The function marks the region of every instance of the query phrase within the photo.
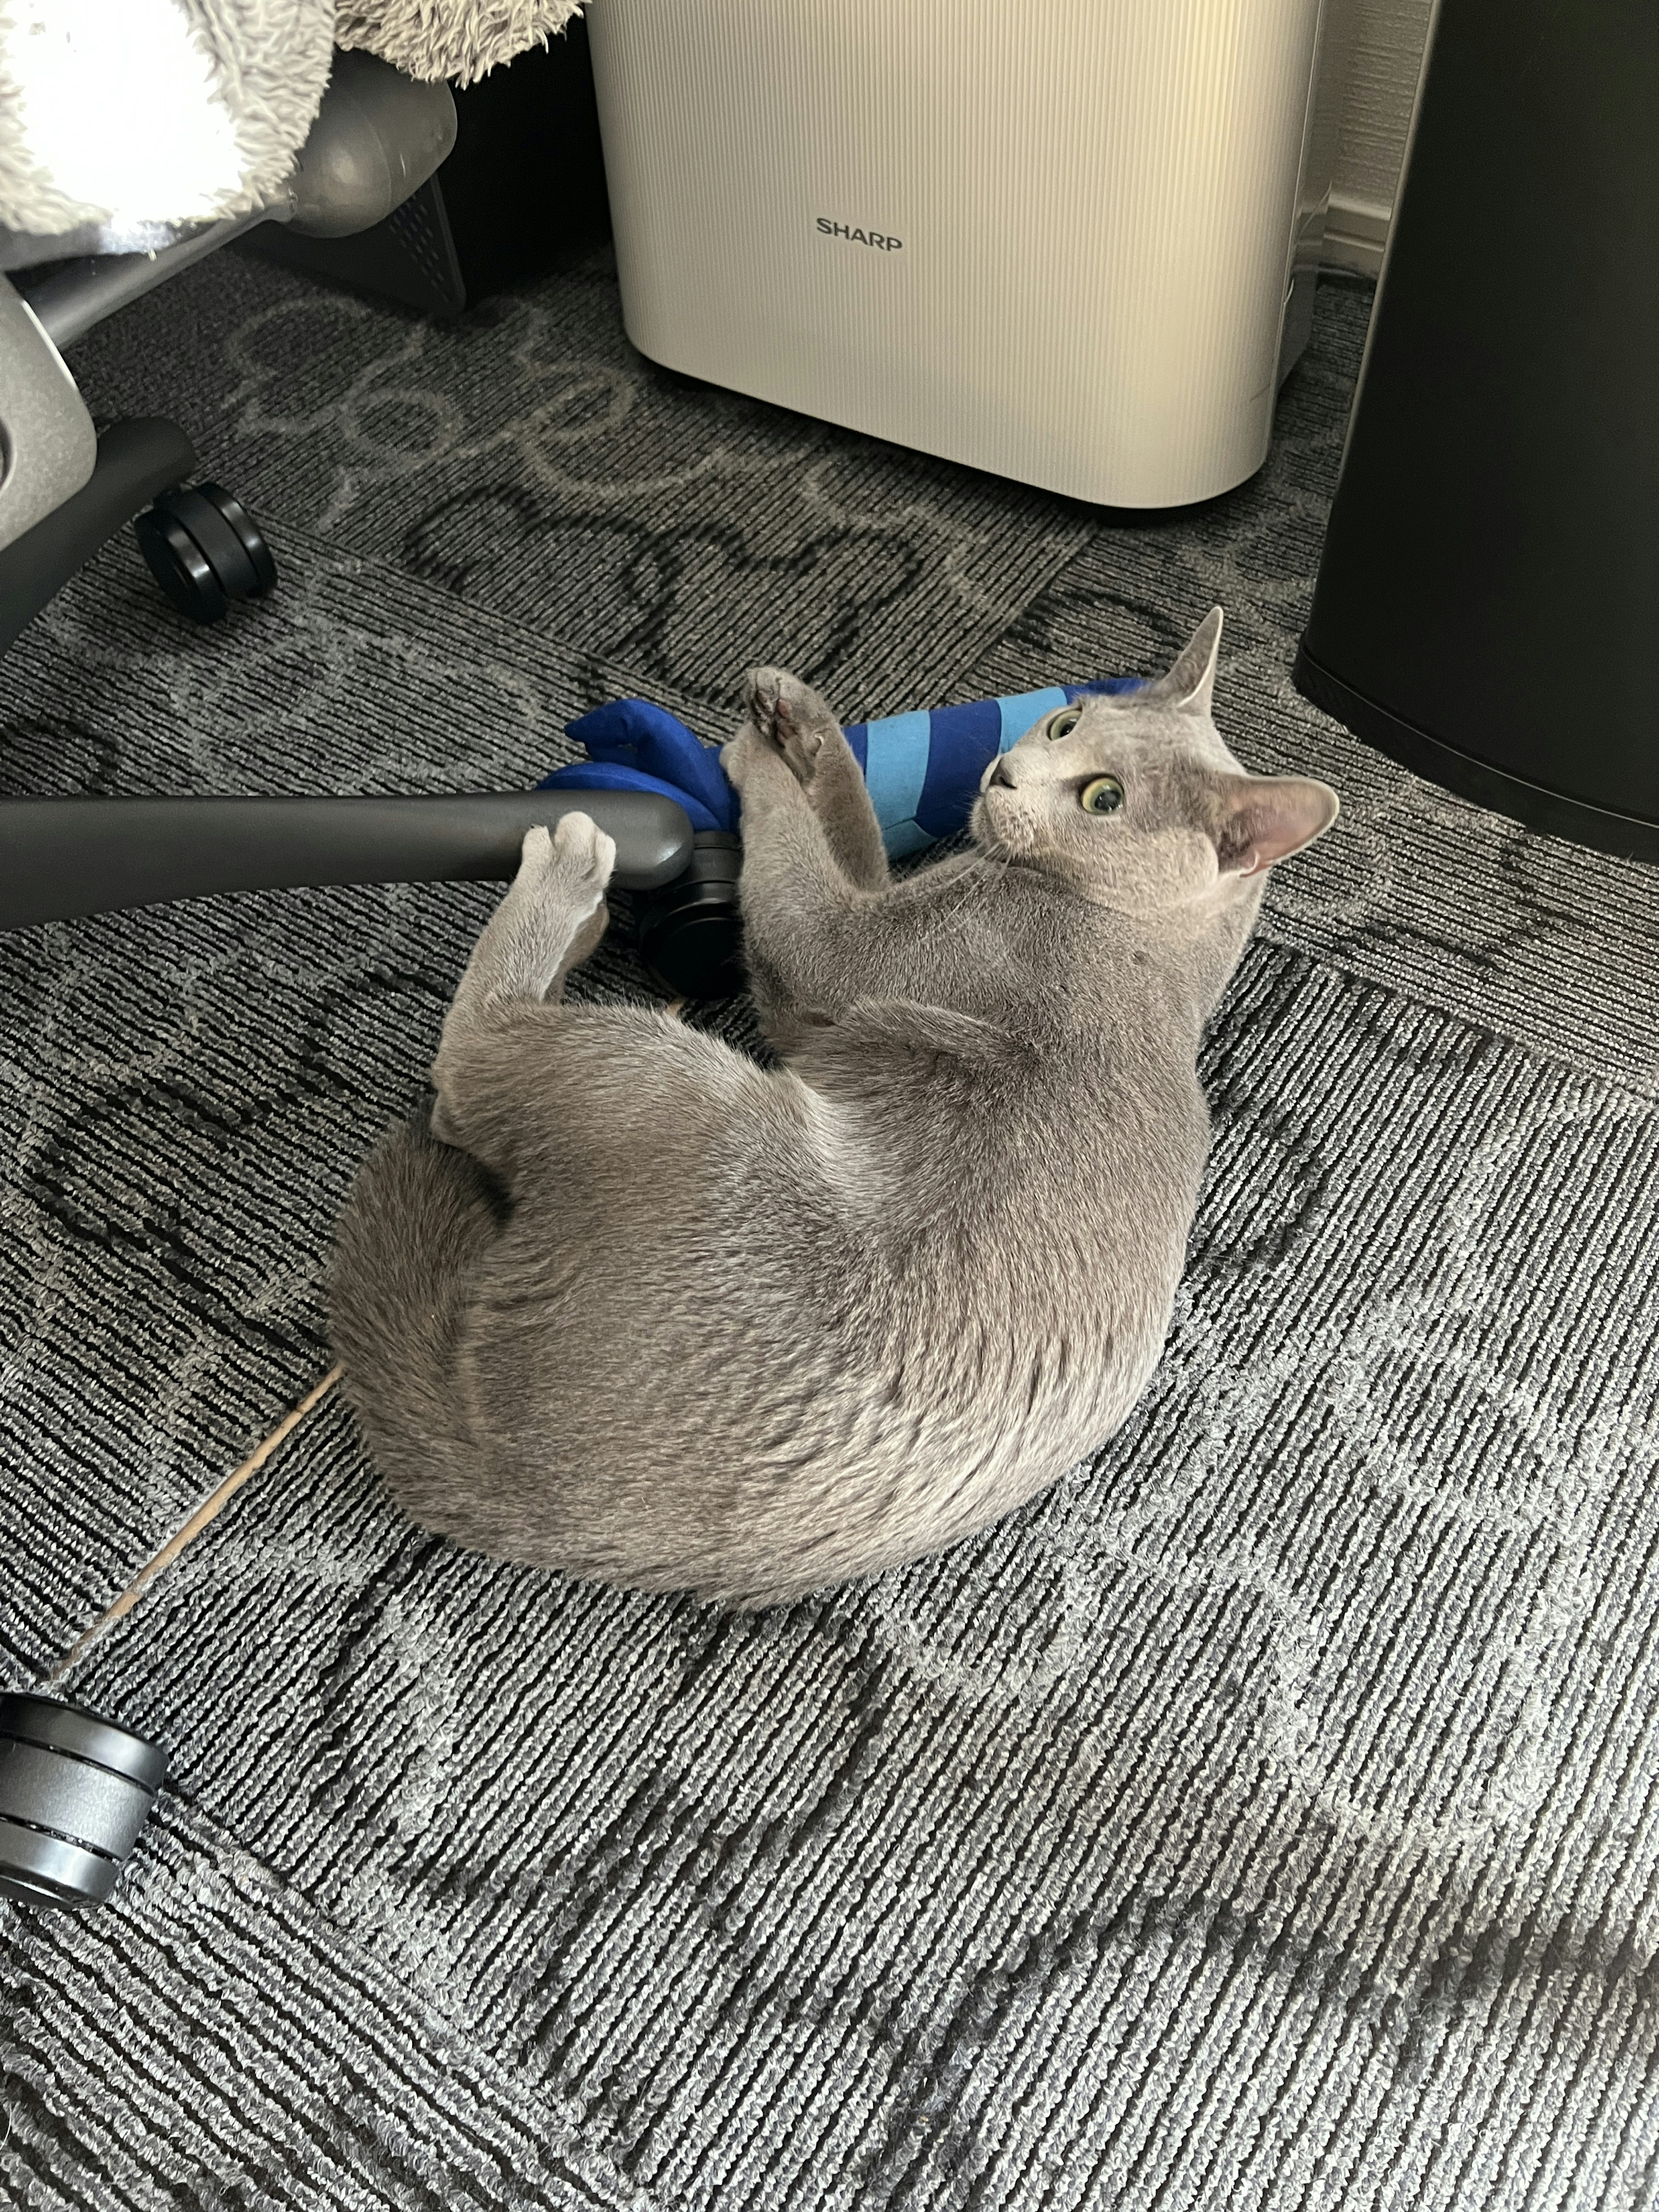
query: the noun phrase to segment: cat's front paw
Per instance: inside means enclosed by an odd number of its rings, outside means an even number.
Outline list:
[[[748,726],[761,745],[781,757],[803,787],[811,788],[825,744],[840,734],[840,726],[825,700],[787,671],[763,667],[749,671],[745,678],[745,702],[748,711]]]
[[[517,884],[539,902],[565,908],[581,917],[592,913],[602,901],[615,864],[616,842],[584,812],[574,811],[561,816],[550,835],[545,825],[536,825],[525,833]]]

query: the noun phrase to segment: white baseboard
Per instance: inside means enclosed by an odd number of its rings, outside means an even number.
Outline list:
[[[1338,190],[1332,193],[1322,251],[1322,264],[1375,278],[1380,271],[1391,213],[1390,205]]]

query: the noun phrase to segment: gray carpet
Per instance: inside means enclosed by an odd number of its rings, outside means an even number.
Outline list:
[[[216,634],[175,623],[119,548],[90,569],[5,662],[0,778],[9,789],[410,788],[526,779],[560,752],[562,720],[614,688],[647,690],[715,734],[744,660],[792,659],[854,714],[1158,662],[1214,597],[1231,615],[1219,719],[1251,765],[1309,767],[1344,792],[1339,830],[1273,884],[1265,926],[1205,1047],[1217,1146],[1166,1359],[1127,1428],[1043,1501],[945,1559],[785,1612],[739,1620],[485,1563],[420,1536],[386,1507],[338,1405],[328,1401],[78,1672],[73,1686],[168,1744],[176,1777],[117,1901],[82,1923],[16,1912],[0,1923],[1,2201],[47,2206],[1017,2208],[1017,2211],[1639,2207],[1659,2203],[1659,1648],[1653,1276],[1659,1265],[1659,876],[1524,834],[1370,757],[1289,690],[1368,299],[1328,287],[1263,477],[1205,511],[1138,526],[670,381],[629,355],[598,263],[444,332],[221,256],[87,341],[76,366],[108,412],[170,407],[271,526],[284,589]],[[490,893],[406,888],[253,898],[65,926],[3,943],[9,1133],[0,1670],[33,1680],[326,1365],[318,1286],[331,1211],[374,1128],[418,1090],[443,1004]],[[642,990],[620,932],[586,988]]]

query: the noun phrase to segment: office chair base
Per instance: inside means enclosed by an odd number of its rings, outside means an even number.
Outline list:
[[[276,583],[275,562],[260,528],[240,501],[217,484],[205,483],[186,490],[167,490],[134,525],[140,551],[169,599],[187,617],[204,623],[222,618],[232,601],[264,595]]]
[[[189,440],[179,426],[159,417],[117,422],[101,434],[93,476],[82,489],[0,553],[0,653],[4,649],[112,535],[161,492],[192,471],[198,462]]]

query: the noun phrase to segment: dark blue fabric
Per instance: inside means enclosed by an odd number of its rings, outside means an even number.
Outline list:
[[[933,711],[927,775],[915,817],[921,830],[936,840],[951,835],[963,826],[973,807],[986,767],[997,752],[1000,730],[999,702],[992,700]]]
[[[708,820],[693,819],[695,827],[735,831],[738,811],[737,796],[723,774],[717,749],[703,745],[689,727],[667,711],[643,700],[614,701],[567,725],[567,733],[583,745],[591,761],[637,772],[689,799],[697,801]],[[600,785],[575,779],[590,772],[580,763],[545,778],[544,787],[638,788],[628,784]]]
[[[672,799],[685,811],[694,830],[725,830],[736,827],[727,811],[718,819],[699,797],[684,786],[616,762],[600,761],[572,763],[544,779],[538,788],[614,791],[648,791]],[[728,786],[728,797],[736,800]]]

